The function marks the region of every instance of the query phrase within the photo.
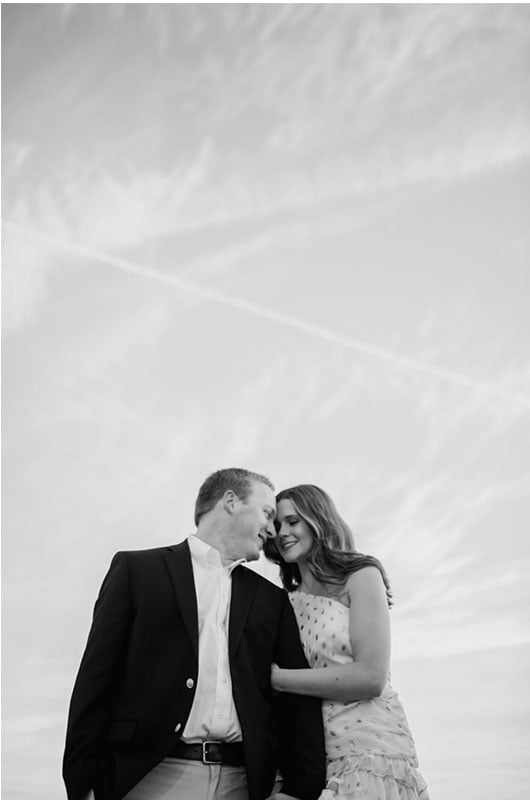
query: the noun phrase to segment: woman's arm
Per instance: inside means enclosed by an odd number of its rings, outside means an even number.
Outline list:
[[[354,662],[324,668],[302,669],[284,669],[274,666],[271,677],[272,686],[276,691],[315,696],[331,700],[350,701],[368,699],[381,694],[385,685],[389,669],[390,649],[390,629],[389,614],[385,589],[379,570],[375,567],[366,567],[350,575],[346,585],[350,603],[349,631]]]

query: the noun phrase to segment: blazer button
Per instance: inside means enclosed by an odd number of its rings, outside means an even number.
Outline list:
[[[181,727],[181,723],[178,723],[174,729],[174,732],[177,733],[180,731]]]
[[[192,678],[188,678],[186,681],[186,686],[188,689],[192,689],[194,687],[195,683],[193,679]]]

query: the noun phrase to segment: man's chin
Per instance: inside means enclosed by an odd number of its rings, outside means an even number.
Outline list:
[[[245,555],[246,561],[254,561],[259,560],[263,549],[260,542],[260,545],[256,545],[256,547],[252,551],[249,547],[249,551]]]

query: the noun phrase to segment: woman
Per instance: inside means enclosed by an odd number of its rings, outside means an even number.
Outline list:
[[[275,691],[311,695],[323,698],[323,715],[326,738],[327,785],[319,800],[428,800],[427,785],[418,771],[414,744],[402,706],[389,681],[390,636],[389,615],[391,596],[388,580],[380,561],[355,551],[352,533],[325,492],[314,485],[300,485],[282,491],[277,497],[277,537],[266,544],[265,555],[280,565],[281,577],[295,611],[305,652],[311,669],[291,670],[273,666],[271,681]]]

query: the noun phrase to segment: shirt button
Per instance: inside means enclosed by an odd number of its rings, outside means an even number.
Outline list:
[[[178,723],[175,728],[174,731],[176,733],[178,733],[180,731],[181,727],[181,723]]]
[[[186,686],[188,689],[192,689],[194,687],[195,683],[193,679],[192,678],[188,678],[186,681]]]

